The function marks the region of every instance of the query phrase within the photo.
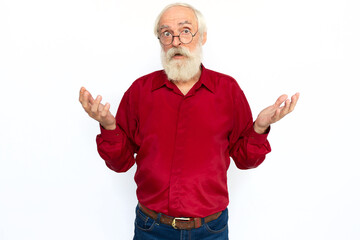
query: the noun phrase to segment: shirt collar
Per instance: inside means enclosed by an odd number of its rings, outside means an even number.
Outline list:
[[[207,89],[213,93],[215,92],[215,89],[214,80],[209,74],[209,70],[206,69],[202,63],[201,65],[202,70],[201,75],[199,81],[202,84],[200,85],[204,85]],[[153,79],[152,86],[152,91],[156,90],[160,88],[165,85],[171,88],[172,88],[170,83],[168,79],[164,70],[160,71],[159,70],[159,75]]]
[[[160,70],[158,76],[156,76],[153,78],[152,85],[152,91],[156,90],[160,88],[165,85],[168,80],[166,74],[164,70],[161,71]]]
[[[203,64],[201,64],[202,72],[199,80],[207,89],[213,93],[215,93],[215,89],[214,78],[211,77],[209,73],[209,70],[205,68]]]

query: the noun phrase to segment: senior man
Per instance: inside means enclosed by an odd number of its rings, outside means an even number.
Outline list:
[[[254,122],[247,100],[243,92],[232,77],[207,69],[201,64],[202,46],[207,40],[206,26],[203,17],[199,11],[186,4],[173,4],[166,7],[156,20],[155,31],[161,46],[161,58],[164,70],[153,72],[136,80],[124,94],[115,118],[109,111],[110,105],[101,103],[102,98],[98,95],[95,100],[85,88],[81,87],[79,100],[87,113],[100,123],[101,134],[97,136],[98,151],[108,167],[117,172],[126,172],[136,163],[137,169],[135,176],[137,187],[137,196],[139,204],[136,208],[135,233],[134,239],[228,239],[228,209],[227,172],[231,157],[239,169],[254,168],[261,164],[271,149],[267,139],[271,124],[275,123],[293,110],[299,97],[298,92],[289,100],[286,95],[280,96],[275,103],[262,111]]]

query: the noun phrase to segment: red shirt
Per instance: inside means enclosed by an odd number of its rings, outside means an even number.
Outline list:
[[[243,169],[255,168],[265,160],[265,155],[271,151],[267,138],[267,134],[258,134],[254,131],[251,111],[245,96],[235,80],[229,76],[206,69],[202,65],[202,71],[200,79],[185,96],[181,92],[176,85],[168,80],[164,71],[157,71],[137,79],[125,93],[123,97],[116,115],[117,129],[112,131],[101,128],[101,134],[97,136],[98,151],[108,167],[117,172],[124,172],[131,168],[136,161],[137,167],[135,178],[137,185],[137,195],[139,202],[148,208],[164,214],[176,217],[203,217],[224,210],[229,202],[227,184],[227,170],[229,166],[231,157],[238,168]]]

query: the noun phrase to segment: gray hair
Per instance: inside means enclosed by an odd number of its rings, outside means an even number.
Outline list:
[[[158,38],[159,25],[160,19],[166,10],[167,10],[172,7],[176,6],[180,6],[184,7],[189,8],[193,11],[197,19],[198,23],[198,31],[200,34],[201,39],[203,37],[203,33],[207,31],[206,23],[204,18],[201,12],[189,4],[183,3],[172,3],[174,4],[167,5],[160,13],[156,19],[154,29],[154,33]]]

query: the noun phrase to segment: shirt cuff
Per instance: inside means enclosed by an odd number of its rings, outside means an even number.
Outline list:
[[[249,136],[249,143],[262,144],[266,142],[267,140],[268,135],[270,131],[270,125],[269,127],[265,132],[264,134],[260,134],[255,131],[253,127],[251,128]]]
[[[123,137],[123,136],[125,133],[120,129],[118,125],[116,125],[116,129],[112,130],[108,130],[104,128],[104,127],[100,125],[100,129],[101,135],[102,138],[107,141],[111,141],[120,142]]]

